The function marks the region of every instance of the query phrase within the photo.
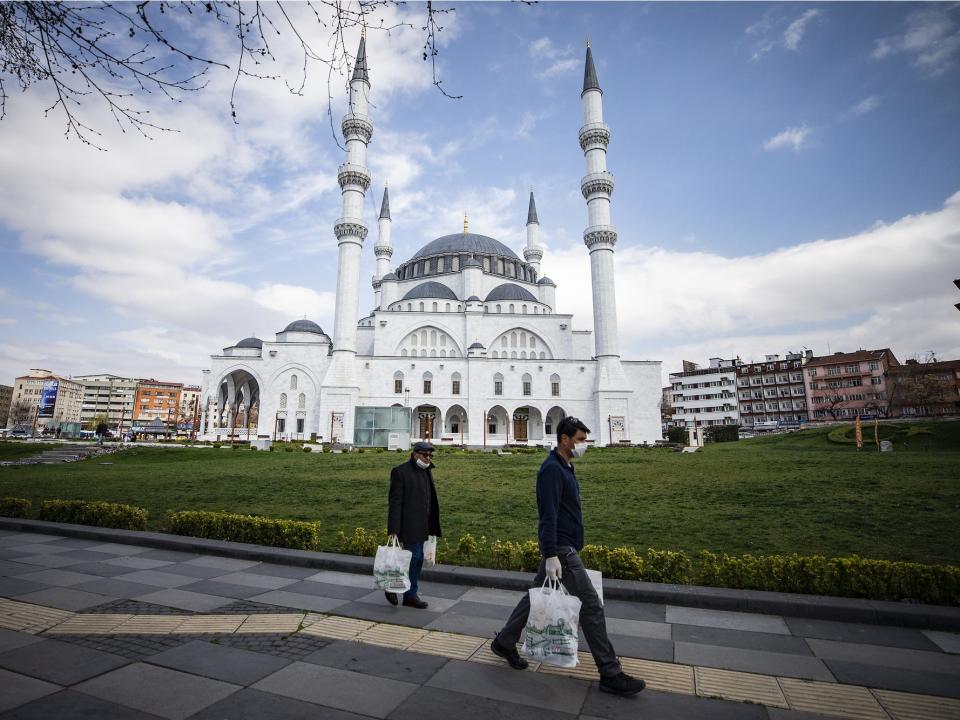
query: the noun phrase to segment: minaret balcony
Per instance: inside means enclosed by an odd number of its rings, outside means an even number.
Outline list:
[[[369,188],[370,182],[370,176],[365,167],[358,165],[346,163],[340,166],[338,170],[338,182],[342,190],[349,185],[355,185],[360,187],[365,191]]]
[[[543,253],[542,249],[535,247],[526,247],[523,251],[524,258],[528,262],[540,261],[543,257]]]
[[[602,122],[585,124],[579,131],[579,140],[581,148],[585,153],[590,147],[599,146],[605,149],[610,142],[611,134],[609,126]]]
[[[609,197],[612,193],[614,188],[614,177],[610,172],[606,171],[588,174],[581,179],[581,190],[585,199],[595,194],[602,193]]]
[[[353,137],[361,139],[366,143],[370,142],[373,132],[373,124],[364,116],[350,113],[344,116],[341,126],[342,132],[345,139],[349,139]]]
[[[592,250],[595,246],[608,245],[612,248],[616,243],[618,239],[618,235],[616,230],[613,226],[603,225],[590,226],[585,230],[583,236],[585,245]]]
[[[360,219],[343,217],[338,219],[334,225],[334,233],[338,240],[348,237],[356,237],[363,241],[367,237],[368,229]]]
[[[382,257],[391,258],[394,252],[393,247],[389,245],[374,245],[374,251],[375,257],[379,258]]]

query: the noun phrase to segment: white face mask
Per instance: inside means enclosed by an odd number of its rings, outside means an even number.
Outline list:
[[[587,449],[587,443],[576,443],[571,451],[572,456],[575,458],[579,458],[583,456]]]
[[[430,462],[425,462],[421,459],[420,458],[416,458],[416,463],[419,468],[424,469],[424,470],[429,468],[431,464]]]

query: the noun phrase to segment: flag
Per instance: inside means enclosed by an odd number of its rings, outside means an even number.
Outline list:
[[[879,452],[880,449],[880,443],[878,435],[878,417],[875,416],[874,421],[874,427],[875,443]]]
[[[862,433],[861,420],[859,414],[855,421],[855,436],[857,448],[858,450],[862,448],[863,443],[862,438]]]

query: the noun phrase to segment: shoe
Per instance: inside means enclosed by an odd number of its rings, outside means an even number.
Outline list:
[[[518,670],[524,670],[530,665],[525,659],[520,656],[515,646],[506,647],[499,644],[496,637],[491,643],[490,647],[492,652],[496,655],[506,660],[511,668]]]
[[[599,689],[602,691],[625,697],[635,695],[640,692],[645,688],[645,683],[642,679],[632,677],[622,672],[616,675],[608,677],[602,677],[599,684]]]
[[[428,607],[428,603],[420,599],[419,596],[414,596],[410,597],[403,597],[403,605],[405,606],[412,607],[418,609],[424,609]]]
[[[397,594],[387,591],[384,592],[386,599],[390,604],[395,606],[398,605],[398,598]]]

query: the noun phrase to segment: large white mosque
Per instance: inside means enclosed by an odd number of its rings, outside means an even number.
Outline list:
[[[465,218],[463,230],[429,242],[407,260],[392,267],[391,218],[388,193],[384,190],[375,244],[374,312],[358,319],[361,253],[369,231],[363,220],[364,199],[371,182],[365,155],[374,130],[368,103],[370,85],[363,38],[350,83],[349,112],[341,122],[347,156],[337,175],[342,192],[342,214],[334,226],[339,251],[333,337],[311,320],[294,320],[270,341],[250,336],[214,355],[203,375],[201,437],[210,440],[229,437],[310,440],[360,446],[401,446],[422,438],[441,444],[494,447],[511,444],[552,445],[560,417],[576,415],[592,429],[591,439],[598,445],[651,442],[660,438],[661,362],[622,360],[618,343],[614,259],[617,236],[609,210],[614,181],[605,164],[611,129],[603,122],[602,96],[589,44],[586,53],[582,102],[584,123],[578,134],[588,170],[580,185],[587,205],[588,225],[583,234],[592,285],[594,332],[574,329],[573,315],[556,313],[556,284],[540,272],[544,255],[533,191],[530,195],[523,258],[497,239],[470,231]]]

